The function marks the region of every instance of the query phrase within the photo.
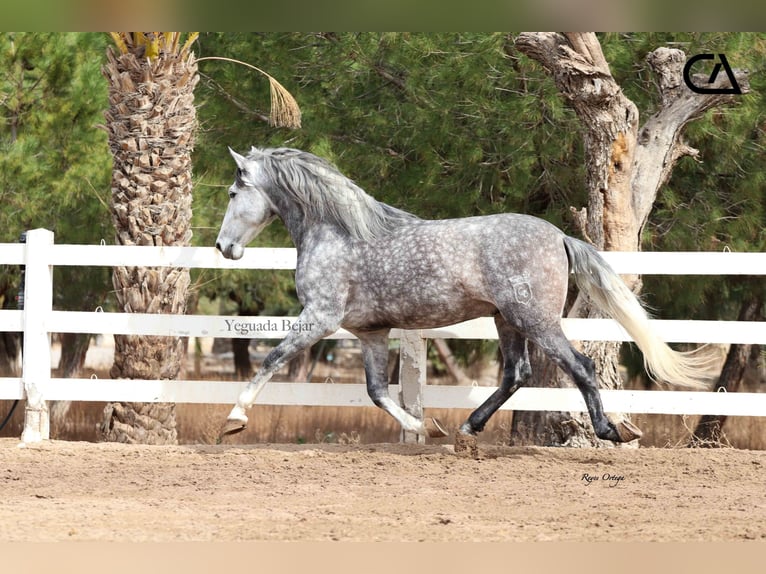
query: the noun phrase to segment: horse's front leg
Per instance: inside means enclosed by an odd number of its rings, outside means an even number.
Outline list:
[[[421,420],[407,412],[391,398],[388,392],[388,328],[373,332],[353,333],[360,339],[366,377],[367,391],[374,404],[384,410],[399,422],[403,430],[432,437],[442,437],[448,435],[435,419]]]
[[[255,402],[257,396],[275,372],[300,353],[323,338],[335,332],[339,326],[339,319],[325,315],[321,316],[305,308],[284,339],[268,354],[260,368],[246,387],[239,396],[236,404],[231,411],[221,431],[221,437],[239,432],[245,429],[248,421],[246,412]]]

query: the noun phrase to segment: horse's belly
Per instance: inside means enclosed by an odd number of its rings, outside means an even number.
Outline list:
[[[414,290],[406,296],[389,299],[365,297],[349,302],[342,326],[349,329],[367,329],[390,328],[415,329],[436,328],[483,316],[493,315],[496,311],[495,305],[485,301],[462,297],[453,291],[436,294]]]

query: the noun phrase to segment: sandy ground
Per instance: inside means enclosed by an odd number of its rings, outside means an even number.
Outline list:
[[[237,445],[160,447],[54,441],[20,447],[17,439],[0,439],[0,541],[258,541],[281,540],[310,541],[543,541],[766,541],[766,452],[729,449],[576,449],[481,447],[478,460],[456,455],[450,447],[430,445]]]
[[[478,459],[456,455],[450,446],[386,444],[236,444],[157,447],[54,440],[21,448],[17,438],[0,438],[0,541],[27,542],[54,541],[131,542],[211,541],[422,541],[445,542],[496,541],[766,541],[766,451],[668,448],[610,449],[518,448],[481,444]],[[108,362],[109,357],[90,357],[91,361]]]

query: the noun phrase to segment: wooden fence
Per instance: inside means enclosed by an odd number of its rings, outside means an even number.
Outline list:
[[[61,311],[53,309],[53,266],[157,266],[226,269],[295,269],[297,252],[291,248],[249,248],[238,262],[225,259],[213,247],[130,247],[99,245],[55,245],[51,231],[40,229],[27,232],[25,244],[0,244],[0,265],[25,265],[24,310],[0,310],[0,332],[23,332],[22,376],[0,378],[0,399],[26,399],[23,442],[35,442],[49,438],[47,400],[203,403],[234,403],[245,383],[238,381],[63,379],[51,377],[51,333],[125,334],[206,337],[281,339],[296,317],[239,317],[204,315],[170,315]],[[495,389],[489,387],[428,385],[426,379],[426,340],[430,338],[497,339],[492,319],[478,319],[443,328],[418,331],[393,330],[390,337],[401,341],[400,385],[391,387],[392,396],[417,417],[427,408],[475,408]],[[603,390],[602,397],[606,412],[766,416],[766,393],[736,393]],[[605,252],[604,256],[619,274],[709,275],[766,275],[766,253],[698,252],[651,253]],[[667,342],[766,344],[766,322],[653,320],[653,325]],[[258,404],[333,406],[371,406],[364,383],[353,384],[269,383],[259,397]],[[577,389],[522,388],[504,405],[504,409],[582,411],[586,408]],[[611,319],[562,319],[563,329],[570,339],[630,341],[628,334]],[[340,330],[329,338],[354,338],[350,333]]]

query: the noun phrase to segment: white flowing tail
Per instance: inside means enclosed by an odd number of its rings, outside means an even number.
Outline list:
[[[708,389],[716,374],[713,368],[717,359],[716,354],[699,349],[689,352],[675,351],[662,341],[650,325],[649,316],[636,296],[632,293],[621,279],[593,247],[577,239],[566,236],[564,241],[572,272],[581,291],[585,292],[598,307],[621,324],[643,353],[645,367],[653,380],[662,381],[678,386],[696,389]]]

